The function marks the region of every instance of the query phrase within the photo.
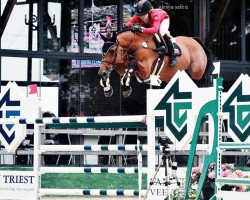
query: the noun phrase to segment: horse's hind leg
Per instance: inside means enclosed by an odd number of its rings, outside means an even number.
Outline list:
[[[209,59],[206,65],[204,63],[205,69],[206,70],[201,70],[193,71],[191,72],[191,76],[195,83],[198,87],[211,87],[213,83],[212,78],[212,73],[214,69],[214,66],[212,61],[210,60]]]
[[[121,79],[122,90],[123,92],[123,96],[126,97],[130,96],[132,92],[132,87],[130,85],[130,79],[131,75],[134,70],[134,69],[137,65],[137,62],[134,58],[129,64],[128,68],[125,71],[125,73]]]

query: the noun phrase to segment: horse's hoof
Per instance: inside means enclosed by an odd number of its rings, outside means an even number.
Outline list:
[[[132,87],[130,86],[124,86],[123,89],[123,95],[125,98],[130,96],[132,92]]]
[[[110,90],[106,91],[104,91],[105,98],[106,97],[111,97],[113,94],[113,89],[110,85]]]

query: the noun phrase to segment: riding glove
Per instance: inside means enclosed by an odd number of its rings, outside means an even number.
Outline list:
[[[143,31],[142,27],[138,26],[132,26],[131,29],[131,31],[135,32],[139,32],[142,33]]]

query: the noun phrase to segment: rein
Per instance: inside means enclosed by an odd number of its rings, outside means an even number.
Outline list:
[[[104,54],[104,55],[101,62],[102,63],[105,65],[106,70],[110,71],[111,72],[115,67],[115,61],[117,57],[118,51],[118,46],[119,45],[115,44],[111,46],[108,50],[106,54]],[[110,49],[114,47],[115,45],[116,47],[115,52],[110,54],[114,55],[113,61],[112,62],[104,60],[102,60],[106,57],[107,53],[111,50]],[[108,65],[111,65],[111,67],[109,70]]]

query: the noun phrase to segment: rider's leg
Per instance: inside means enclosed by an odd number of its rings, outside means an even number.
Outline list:
[[[170,66],[173,66],[177,64],[178,62],[177,58],[174,52],[174,47],[172,42],[169,36],[170,36],[169,27],[170,22],[169,18],[164,20],[161,23],[159,31],[161,35],[162,35],[164,39],[170,55]]]
[[[167,54],[167,52],[166,48],[161,42],[161,40],[157,34],[154,34],[154,35],[153,39],[156,45],[156,51],[161,54]]]
[[[178,62],[176,54],[175,56],[174,48],[173,44],[170,38],[166,33],[163,37],[168,48],[170,56],[170,66],[175,66]]]

